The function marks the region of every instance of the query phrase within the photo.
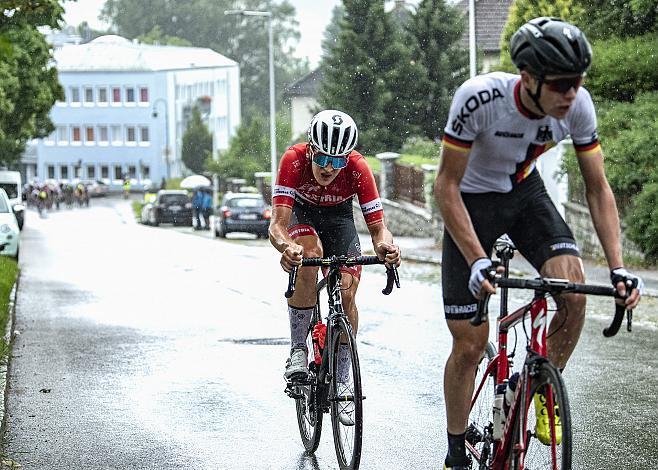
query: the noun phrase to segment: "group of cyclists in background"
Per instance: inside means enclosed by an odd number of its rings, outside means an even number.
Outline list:
[[[44,211],[53,209],[58,210],[63,206],[69,209],[76,207],[88,207],[90,199],[87,185],[80,181],[58,181],[53,180],[46,182],[34,182],[25,184],[23,194],[24,199],[27,206],[36,208],[40,215],[43,215]]]

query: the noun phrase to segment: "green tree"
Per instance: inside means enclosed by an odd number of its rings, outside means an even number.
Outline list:
[[[57,0],[24,0],[20,1],[0,1],[0,36],[2,45],[0,56],[0,142],[0,166],[13,166],[19,161],[28,140],[45,136],[55,130],[48,114],[57,99],[63,99],[63,91],[58,81],[56,70],[52,64],[52,55],[43,35],[37,30],[37,26],[58,27],[63,11]]]
[[[169,36],[163,33],[159,25],[155,25],[148,33],[140,35],[137,39],[141,42],[147,44],[155,44],[177,46],[192,46],[192,43],[188,40],[172,36]]]
[[[410,84],[419,81],[423,74],[422,67],[413,61],[409,48],[400,41],[405,37],[391,20],[390,15],[385,13],[383,0],[344,0],[344,13],[340,21],[340,28],[334,42],[325,41],[325,55],[322,62],[323,78],[319,100],[323,108],[338,108],[353,116],[360,129],[359,147],[367,153],[399,149],[406,136],[417,131],[417,108],[412,104],[414,99]]]
[[[239,63],[240,67],[241,93],[243,118],[254,110],[259,113],[265,113],[269,108],[269,72],[267,18],[231,16],[224,15],[224,11],[236,8],[234,0],[188,0],[184,1],[156,0],[107,0],[102,13],[104,18],[112,23],[118,34],[131,39],[142,36],[150,40],[154,38],[180,38],[197,47],[208,47]],[[299,40],[298,23],[294,20],[295,14],[294,8],[287,1],[272,3],[266,0],[243,0],[238,7],[248,10],[265,10],[273,12],[274,52],[277,108],[281,109],[284,86],[308,73],[308,64],[293,57],[293,49],[288,45]]]
[[[468,76],[467,62],[469,56],[459,43],[466,24],[459,11],[442,0],[422,0],[408,26],[413,42],[413,59],[424,67],[426,75],[421,81],[416,83],[415,92],[419,110],[419,122],[422,127],[422,135],[431,139],[439,138],[447,120],[452,97],[456,89]]]
[[[647,33],[658,31],[658,0],[632,0],[628,1],[608,0],[574,0],[575,4],[579,6],[581,10],[577,23],[590,39],[608,39],[612,37],[630,37],[643,35]]]
[[[268,127],[269,118],[261,114],[255,114],[249,123],[243,122],[231,140],[229,148],[219,156],[218,160],[207,161],[207,167],[209,171],[218,175],[220,179],[233,178],[244,178],[249,184],[253,184],[255,180],[254,173],[270,171],[270,146],[269,133],[262,130]],[[276,119],[276,126],[277,148],[283,149],[290,144],[291,133],[290,120],[286,113],[280,113]]]
[[[510,71],[517,71],[511,60],[509,44],[512,36],[521,26],[531,19],[542,16],[558,17],[564,20],[578,24],[585,13],[584,9],[574,0],[515,0],[511,6],[507,22],[503,31],[501,42],[500,69]]]
[[[201,114],[199,109],[196,105],[192,110],[192,115],[183,136],[182,142],[181,157],[183,162],[187,168],[196,173],[201,173],[205,168],[205,163],[212,155],[212,136],[201,118]]]

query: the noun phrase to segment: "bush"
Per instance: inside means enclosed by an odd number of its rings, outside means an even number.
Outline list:
[[[602,143],[607,177],[618,202],[621,214],[625,214],[632,199],[640,193],[646,184],[658,181],[658,171],[655,163],[658,159],[658,92],[640,94],[634,103],[616,102],[603,102],[599,107],[599,123],[598,128]],[[582,181],[574,153],[570,149],[563,163],[563,168],[569,176],[570,199],[580,202],[584,202]]]
[[[658,67],[656,67],[656,57],[658,57],[658,34],[654,33],[625,39],[614,38],[593,43],[593,63],[587,78],[586,86],[595,97],[609,100],[626,101],[633,101],[639,94],[649,91],[658,90]]]
[[[649,262],[658,262],[658,183],[654,182],[645,186],[643,190],[635,200],[632,205],[632,209],[626,219],[628,227],[627,232],[629,238],[637,244],[643,252]]]
[[[439,145],[430,139],[418,136],[414,136],[408,138],[404,143],[401,149],[401,154],[416,155],[432,159],[438,159],[440,149]]]

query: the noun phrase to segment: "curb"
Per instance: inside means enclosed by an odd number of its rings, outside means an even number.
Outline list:
[[[6,421],[7,401],[9,368],[11,356],[11,342],[13,338],[16,303],[20,273],[20,269],[9,297],[8,312],[8,318],[3,338],[8,346],[8,352],[6,360],[0,360],[0,391],[2,394],[2,405],[0,408],[0,437],[3,437],[6,429]]]

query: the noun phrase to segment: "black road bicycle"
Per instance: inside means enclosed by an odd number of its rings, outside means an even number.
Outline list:
[[[359,468],[362,444],[363,420],[361,378],[356,343],[352,327],[343,308],[341,298],[341,275],[340,268],[360,265],[383,264],[376,256],[343,256],[324,258],[304,258],[301,266],[320,266],[328,269],[328,274],[317,283],[316,290],[317,299],[307,337],[307,345],[310,361],[308,379],[288,382],[285,392],[296,401],[297,420],[302,441],[307,452],[312,453],[318,448],[321,434],[323,414],[330,413],[331,417],[335,450],[340,468],[354,470]],[[337,376],[340,344],[347,347],[351,364],[348,378]],[[399,280],[397,269],[387,267],[387,284],[382,293],[388,295],[392,291],[394,282],[399,289]],[[320,305],[320,293],[325,287],[329,298],[326,326],[322,324]],[[297,266],[290,273],[286,297],[290,298],[294,291],[297,274]],[[344,423],[340,418],[341,412],[349,412],[352,422]]]

